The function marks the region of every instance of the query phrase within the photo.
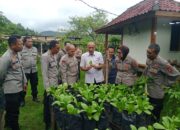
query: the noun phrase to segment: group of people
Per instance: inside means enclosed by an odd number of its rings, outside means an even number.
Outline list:
[[[0,59],[0,112],[0,130],[4,130],[4,115],[5,117],[5,127],[10,128],[13,130],[19,130],[19,125],[18,121],[19,115],[19,107],[25,105],[25,98],[28,82],[29,81],[30,81],[32,93],[32,100],[35,102],[39,102],[38,98],[37,97],[38,92],[37,89],[38,82],[37,67],[37,60],[38,52],[36,48],[32,46],[32,39],[29,37],[24,37],[23,41],[23,45],[22,42],[21,37],[19,36],[14,35],[9,37],[8,42],[9,47],[8,50],[4,53]]]
[[[60,49],[59,41],[53,40],[49,42],[49,49],[41,57],[41,67],[44,86],[44,119],[46,126],[47,130],[50,128],[50,109],[49,105],[50,99],[50,95],[47,94],[47,90],[51,87],[57,87],[59,84],[66,83],[70,86],[77,82],[80,78],[80,70],[85,71],[85,83],[89,85],[90,84],[95,84],[99,85],[104,83],[104,76],[105,60],[108,67],[108,83],[113,84],[125,84],[131,88],[136,80],[138,68],[140,65],[136,60],[129,56],[129,47],[122,45],[117,50],[117,55],[115,55],[115,48],[111,47],[108,48],[107,56],[103,56],[101,52],[95,51],[96,47],[95,42],[89,42],[87,45],[87,52],[83,53],[79,48],[72,44],[68,42],[64,43],[64,48]],[[37,87],[38,85],[37,62],[38,50],[32,45],[32,41],[31,37],[25,37],[22,45],[21,37],[17,36],[9,36],[8,43],[9,47],[0,60],[0,130],[4,128],[4,114],[5,116],[5,127],[9,127],[13,130],[19,130],[19,125],[18,121],[19,115],[19,107],[25,105],[25,98],[28,80],[30,81],[32,93],[32,101],[39,103]],[[150,102],[154,105],[153,113],[159,121],[161,111],[163,106],[164,93],[163,86],[170,86],[180,74],[176,68],[172,66],[165,60],[158,55],[160,51],[159,45],[154,43],[155,44],[150,44],[147,50],[147,60],[144,73],[143,74],[153,79],[148,84],[148,90]]]
[[[109,65],[108,82],[114,84],[124,84],[130,87],[132,87],[135,82],[137,78],[138,67],[139,68],[143,68],[144,70],[143,75],[149,78],[151,80],[148,80],[147,85],[147,90],[150,103],[154,106],[152,113],[154,116],[153,120],[155,121],[159,121],[160,119],[160,114],[163,107],[164,93],[165,95],[164,89],[165,87],[169,87],[176,82],[176,80],[180,74],[178,70],[174,67],[169,64],[166,60],[159,56],[160,48],[159,44],[153,43],[148,46],[147,52],[147,56],[146,65],[138,64],[138,62],[127,54],[129,54],[129,49],[128,47],[123,45],[117,49],[117,56],[114,55],[115,51],[114,48],[110,47],[108,49],[108,56],[107,60]]]

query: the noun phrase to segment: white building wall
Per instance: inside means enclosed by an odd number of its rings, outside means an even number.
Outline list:
[[[161,50],[160,52],[160,56],[161,56],[166,59],[174,60],[178,60],[180,63],[180,51],[170,51],[170,47],[171,33],[171,25],[169,25],[169,22],[173,20],[172,19],[162,18],[158,18],[157,21],[157,42],[160,46]]]
[[[138,33],[134,31],[133,30],[131,34],[130,33],[131,31],[129,31],[129,25],[128,25],[124,27],[124,31],[123,44],[128,46],[130,49],[130,56],[137,60],[138,64],[139,63],[145,64],[146,62],[146,52],[147,48],[150,43],[151,35],[151,21],[152,21],[151,19],[147,19],[137,23],[137,28],[139,32],[140,33]],[[133,24],[132,27],[130,24],[130,28],[133,28]]]

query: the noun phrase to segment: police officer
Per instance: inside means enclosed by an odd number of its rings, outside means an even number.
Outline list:
[[[158,121],[160,120],[160,113],[163,108],[164,92],[164,86],[168,86],[172,85],[180,74],[175,67],[171,66],[167,61],[159,56],[158,55],[160,51],[160,48],[158,44],[152,43],[154,44],[150,44],[147,50],[147,59],[146,64],[147,66],[144,73],[147,76],[151,79],[148,83],[148,93],[150,100],[154,107],[154,109],[152,112],[156,118],[155,120]]]
[[[57,54],[57,58],[58,66],[59,68],[59,63],[62,57],[66,54],[67,54],[67,51],[68,45],[72,44],[71,43],[67,41],[65,42],[64,43],[64,48],[60,49],[58,53]]]
[[[76,49],[75,54],[76,59],[77,57],[78,63],[78,79],[80,79],[80,63],[82,54],[82,50],[79,48],[77,44],[74,44],[74,45]]]
[[[33,101],[38,102],[39,102],[37,96],[38,92],[37,88],[38,82],[37,67],[36,63],[37,65],[37,54],[38,56],[37,48],[36,48],[32,46],[32,41],[31,37],[24,37],[23,41],[24,45],[23,49],[21,53],[22,63],[23,67],[27,80],[30,80],[31,88],[31,92],[32,90],[31,94],[33,98]],[[24,93],[22,99],[23,97],[21,104],[21,106],[24,106],[25,104],[25,94],[27,93]]]
[[[22,92],[24,88],[25,91],[27,86],[27,81],[24,73],[20,59],[21,59],[20,56],[19,52],[21,51],[23,46],[21,41],[20,36],[10,36],[8,40],[9,48],[4,54],[1,59],[0,72],[0,79],[4,79],[2,81],[4,89],[6,104],[5,108],[6,110],[5,122],[7,127],[9,127],[13,130],[19,130],[19,125],[18,121],[19,115],[20,95],[20,92]]]
[[[49,103],[50,99],[50,96],[46,94],[48,93],[45,91],[50,87],[54,86],[55,88],[58,84],[58,72],[57,63],[56,54],[58,53],[59,49],[59,45],[58,41],[52,40],[49,45],[49,50],[45,53],[43,54],[41,58],[42,62],[41,60],[42,68],[42,73],[44,85],[45,90],[44,95],[44,121],[46,125],[46,129],[48,130],[50,127],[50,105],[49,107],[50,101]]]
[[[118,57],[116,57],[116,62],[117,72],[116,79],[115,83],[118,84],[126,84],[128,86],[132,86],[134,83],[136,79],[136,72],[138,68],[138,65],[136,61],[128,55],[129,51],[129,48],[123,45],[118,49]]]
[[[4,130],[4,122],[5,108],[5,100],[3,87],[3,83],[2,83],[4,79],[3,78],[0,74],[0,130]],[[2,62],[0,57],[0,68],[3,68],[3,60]]]
[[[60,49],[56,56],[57,58],[57,62],[58,70],[61,70],[59,68],[59,64],[62,57],[66,54],[67,54],[67,48],[69,44],[70,46],[70,42],[66,41],[65,43],[64,41],[64,48]],[[62,80],[60,72],[59,71],[58,82],[59,84],[62,83]]]
[[[73,45],[69,45],[67,48],[67,54],[62,57],[59,66],[60,64],[60,71],[62,79],[63,84],[64,83],[68,83],[66,84],[70,85],[74,83],[77,82],[78,78],[78,61],[76,57],[75,56],[75,46]]]

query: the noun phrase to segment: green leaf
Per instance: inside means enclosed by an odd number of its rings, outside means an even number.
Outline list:
[[[162,124],[167,128],[171,127],[170,126],[170,121],[169,123],[170,119],[171,118],[165,117],[161,118],[163,119]]]
[[[147,128],[145,127],[142,127],[138,128],[138,130],[147,130]]]
[[[93,119],[97,121],[99,121],[100,115],[99,113],[95,113],[93,116]]]
[[[145,110],[144,112],[149,115],[151,115],[151,112],[149,110]]]
[[[158,123],[157,123],[153,124],[153,126],[154,128],[160,130],[158,129],[162,130],[165,130],[166,128],[162,125]]]
[[[84,103],[81,102],[81,107],[85,110],[89,109],[88,108],[88,106]]]
[[[149,125],[148,128],[148,130],[154,130],[153,126]]]
[[[137,130],[137,129],[134,125],[130,125],[131,130]]]

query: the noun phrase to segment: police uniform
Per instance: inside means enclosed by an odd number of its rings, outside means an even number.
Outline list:
[[[137,76],[136,77],[136,72],[138,68],[137,62],[132,58],[129,56],[127,56],[124,61],[123,61],[117,57],[116,58],[115,62],[116,62],[117,73],[115,83],[118,84],[126,84],[127,86],[131,86],[133,85],[135,81]]]
[[[78,79],[80,79],[80,63],[81,59],[82,51],[80,48],[76,48],[78,49],[75,51],[75,57],[77,58],[78,62]]]
[[[61,49],[56,55],[57,63],[57,65],[59,73],[58,78],[58,82],[59,84],[62,83],[62,80],[60,72],[59,64],[62,57],[66,54],[67,54],[66,50],[65,49]]]
[[[24,85],[25,86],[27,82],[22,66],[20,59],[20,54],[18,53],[13,52],[11,49],[8,49],[2,57],[1,59],[0,68],[0,78],[3,84],[4,91],[6,102],[6,122],[6,126],[8,126],[12,128],[14,130],[19,130],[19,126],[18,122],[19,112],[20,96],[20,92],[24,91],[23,90]]]
[[[68,83],[66,84],[70,85],[74,83],[77,82],[78,78],[78,61],[75,56],[71,57],[67,56],[69,55],[67,54],[63,56],[60,62],[60,70],[63,84],[64,83]]]
[[[37,59],[38,53],[36,48],[35,47],[29,48],[28,48],[25,46],[24,46],[22,51],[21,54],[23,68],[26,76],[27,80],[30,80],[31,88],[32,93],[31,94],[34,100],[37,99],[38,90],[37,89],[38,82],[37,67]]]
[[[163,107],[164,90],[164,86],[168,86],[174,83],[176,78],[180,75],[180,74],[176,68],[171,66],[168,62],[159,56],[157,58],[153,60],[147,59],[146,64],[147,66],[145,70],[144,74],[150,78],[149,82],[148,83],[148,93],[150,98],[150,102],[154,105],[154,107],[153,113],[156,117],[158,121],[160,117],[160,113]]]
[[[61,49],[57,54],[57,56],[56,54],[58,66],[59,68],[59,63],[62,57],[66,54],[67,54],[66,50],[65,49]]]
[[[4,77],[0,76],[0,130],[4,130],[4,122],[5,108],[5,99],[3,87],[2,85],[3,85],[2,81],[3,83],[3,78]],[[2,64],[3,60],[2,62],[0,57],[0,69],[2,66]]]
[[[47,51],[47,52],[43,54],[41,58],[42,72],[44,86],[45,90],[44,95],[44,121],[46,125],[46,129],[48,129],[50,126],[50,121],[51,123],[50,116],[51,118],[50,113],[50,95],[47,95],[47,94],[46,90],[51,87],[57,87],[58,83],[58,75],[57,60],[55,55],[52,55],[50,51]]]
[[[42,72],[44,85],[45,89],[46,89],[53,86],[57,86],[58,84],[58,75],[57,62],[55,54],[54,56],[53,56],[50,51],[48,51],[42,55]]]

